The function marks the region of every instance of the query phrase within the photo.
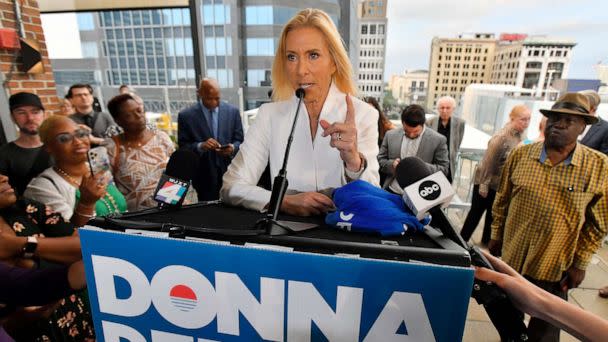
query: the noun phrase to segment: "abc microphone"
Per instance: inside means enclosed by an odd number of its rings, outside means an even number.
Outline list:
[[[454,190],[442,172],[431,173],[425,162],[416,157],[409,157],[403,159],[396,168],[396,178],[399,184],[404,190],[403,199],[407,206],[418,216],[429,212],[432,217],[430,225],[438,229],[448,238],[468,251],[473,265],[494,269],[477,247],[470,247],[455,230],[450,220],[446,217],[441,208],[449,203],[454,195]],[[502,290],[494,284],[480,281],[475,278],[472,296],[479,304],[483,305],[487,313],[498,332],[502,341],[524,341],[528,339],[526,326],[520,316],[519,311],[515,308],[510,300]]]
[[[166,169],[160,179],[157,187],[153,196],[154,200],[159,203],[159,208],[170,207],[180,207],[182,204],[189,188],[196,169],[194,161],[198,160],[197,155],[192,151],[185,149],[179,149],[171,155],[167,164]]]
[[[402,196],[405,203],[418,219],[422,219],[428,211],[437,206],[444,207],[448,205],[452,199],[455,193],[450,183],[441,171],[431,173],[427,165],[420,159],[416,157],[409,157],[403,159],[396,169],[396,179],[404,191]]]
[[[424,161],[416,157],[406,157],[398,165],[395,172],[397,181],[400,187],[404,189],[403,198],[404,202],[417,218],[421,219],[427,212],[431,214],[432,219],[430,225],[440,230],[444,235],[466,249],[467,245],[453,227],[453,226],[441,209],[449,204],[455,193],[450,183],[441,171],[433,173],[431,171]]]

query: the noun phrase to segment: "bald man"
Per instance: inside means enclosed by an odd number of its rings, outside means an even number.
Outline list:
[[[178,143],[180,148],[186,148],[195,152],[199,157],[195,179],[193,179],[193,185],[200,201],[215,200],[219,198],[219,191],[222,185],[222,177],[231,161],[238,151],[239,147],[243,140],[243,131],[239,109],[227,103],[220,101],[221,94],[219,85],[215,79],[205,78],[200,82],[198,90],[199,101],[194,105],[179,112],[178,117]]]

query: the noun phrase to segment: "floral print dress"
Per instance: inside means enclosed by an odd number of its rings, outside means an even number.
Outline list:
[[[63,299],[53,313],[47,318],[42,318],[12,333],[15,341],[94,341],[95,337],[87,292],[84,290]],[[0,210],[0,214],[18,236],[54,237],[71,236],[74,231],[73,225],[65,221],[59,213],[53,212],[51,208],[33,200],[25,199],[20,199],[12,206]],[[54,263],[41,261],[40,268],[57,267]]]

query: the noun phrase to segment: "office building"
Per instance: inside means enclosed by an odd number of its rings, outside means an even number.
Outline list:
[[[389,83],[389,89],[393,98],[397,100],[397,105],[405,105],[416,104],[426,107],[426,100],[428,80],[428,76],[429,74],[427,70],[418,70],[408,71],[406,70],[403,74],[397,75],[393,75]]]
[[[148,111],[176,113],[181,109],[196,101],[196,77],[212,77],[217,79],[222,89],[222,99],[235,105],[243,104],[244,109],[254,108],[269,100],[268,93],[271,88],[270,71],[276,51],[276,44],[285,23],[303,7],[301,1],[291,0],[282,1],[250,0],[245,1],[227,0],[204,0],[201,4],[197,18],[192,18],[188,8],[163,8],[76,13],[83,57],[74,59],[53,59],[52,63],[59,95],[63,95],[71,84],[83,82],[91,84],[98,89],[96,94],[104,104],[118,92],[120,84],[127,84],[143,97]],[[353,42],[351,26],[356,19],[352,12],[354,0],[316,0],[307,2],[306,7],[314,7],[326,11],[339,29],[346,43]],[[195,52],[191,22],[197,21],[198,44],[200,51],[200,71],[195,70]]]
[[[359,53],[358,62],[354,63],[358,72],[356,77],[361,97],[373,97],[380,100],[384,90],[384,74],[387,26],[386,9],[388,0],[365,0],[360,3],[359,29]]]
[[[451,96],[459,101],[467,85],[474,83],[488,83],[490,79],[490,74],[496,41],[494,34],[486,33],[473,33],[469,34],[462,34],[455,38],[444,38],[434,37],[432,41],[429,67],[428,92],[426,103],[427,108],[432,111],[435,107],[437,99],[443,96]]]
[[[538,97],[548,97],[550,93],[554,98],[558,92],[549,88],[553,80],[567,78],[569,66],[572,55],[572,50],[576,43],[569,40],[552,38],[545,36],[528,36],[521,34],[502,34],[497,44],[491,72],[491,82],[498,84],[508,84],[534,90],[533,94]]]

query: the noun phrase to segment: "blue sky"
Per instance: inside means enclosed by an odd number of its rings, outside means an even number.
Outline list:
[[[434,36],[445,37],[454,37],[463,32],[485,32],[498,34],[503,33],[526,33],[530,35],[543,34],[553,37],[571,39],[577,42],[571,62],[568,78],[585,78],[598,79],[592,66],[601,61],[608,65],[608,2],[596,0],[476,0],[429,0],[425,1],[389,0],[387,12],[388,22],[385,81],[389,80],[391,75],[401,73],[406,69],[428,69],[429,56],[431,41]]]

